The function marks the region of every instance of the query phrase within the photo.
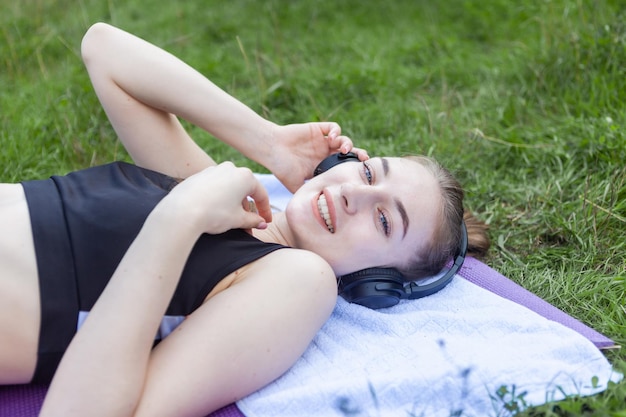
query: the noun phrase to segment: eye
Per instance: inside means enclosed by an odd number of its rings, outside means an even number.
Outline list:
[[[386,237],[389,237],[391,233],[391,226],[388,218],[384,211],[378,208],[378,220],[381,229]],[[374,171],[373,171],[368,163],[363,162],[363,174],[366,181],[371,186],[375,181],[374,175],[375,175]]]
[[[390,226],[387,217],[382,210],[378,211],[379,220],[382,229],[386,237],[390,235]]]
[[[371,185],[373,182],[373,176],[372,171],[368,164],[364,162],[363,163],[363,169],[364,175],[366,179],[367,183]]]

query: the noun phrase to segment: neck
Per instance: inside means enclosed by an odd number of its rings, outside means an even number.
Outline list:
[[[295,243],[290,231],[284,212],[273,213],[273,219],[266,229],[262,230],[253,229],[253,236],[264,242],[281,244],[286,246],[295,247]]]

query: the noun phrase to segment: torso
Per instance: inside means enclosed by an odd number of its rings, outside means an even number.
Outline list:
[[[22,186],[18,184],[0,184],[0,328],[3,334],[0,350],[0,384],[30,380],[36,364],[38,335],[40,318],[38,279],[35,254],[27,205]]]
[[[0,343],[0,384],[28,382],[32,377],[37,361],[41,309],[37,260],[29,209],[23,187],[19,184],[0,184],[0,266],[2,273],[0,277],[0,329],[3,333],[3,340],[11,343]],[[222,277],[219,282],[194,303],[201,304],[245,277],[247,271],[253,268],[253,261],[236,268]],[[194,271],[201,270],[203,264],[196,262]],[[199,287],[191,287],[192,294]],[[189,301],[182,304],[189,305]]]

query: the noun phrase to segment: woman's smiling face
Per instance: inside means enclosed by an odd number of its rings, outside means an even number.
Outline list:
[[[287,207],[286,216],[294,246],[313,251],[328,261],[338,276],[368,267],[385,266],[397,267],[408,263],[424,242],[430,240],[440,218],[441,194],[435,177],[423,166],[415,161],[399,158],[374,158],[362,163],[343,163],[313,178],[298,190]]]

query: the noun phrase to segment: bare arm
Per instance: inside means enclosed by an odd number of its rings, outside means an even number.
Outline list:
[[[357,151],[363,159],[367,158],[366,152],[352,147],[352,140],[342,135],[338,124],[330,122],[310,123],[279,126],[261,117],[245,105],[222,90],[201,74],[171,54],[133,35],[103,23],[97,23],[89,29],[82,42],[82,55],[97,94],[116,132],[133,159],[139,165],[174,176],[184,178],[214,163],[212,159],[194,143],[178,121],[177,116],[195,124],[269,169],[293,191],[312,173],[316,164],[328,154],[339,151]]]
[[[265,191],[249,170],[225,163],[201,172],[187,179],[160,202],[148,217],[139,234],[126,253],[104,291],[94,306],[85,322],[72,341],[55,375],[42,410],[41,416],[127,416],[132,415],[142,393],[154,336],[175,289],[190,251],[201,233],[219,233],[232,228],[248,228],[262,225],[269,220],[270,207]],[[265,213],[266,219],[243,209],[242,200],[248,195],[255,197],[260,213]],[[212,209],[209,217],[205,210],[206,206]]]
[[[45,399],[40,416],[132,416],[143,388],[151,344],[160,320],[174,291],[186,259],[195,241],[193,232],[181,228],[156,210],[150,216],[83,325],[72,341],[62,360]],[[157,223],[167,223],[170,227],[165,227]]]
[[[102,23],[91,28],[83,41],[83,54],[98,95],[120,138],[138,164],[175,176],[188,178],[163,199],[151,213],[66,353],[51,385],[42,410],[41,416],[107,416],[156,415],[173,393],[191,416],[198,410],[210,411],[265,384],[285,370],[297,357],[332,310],[336,293],[336,283],[329,265],[316,255],[295,251],[303,255],[295,256],[289,252],[268,256],[268,264],[260,263],[236,283],[207,302],[180,331],[168,337],[153,356],[151,348],[155,332],[175,289],[190,251],[200,233],[217,233],[234,228],[263,227],[272,218],[267,195],[250,171],[227,163],[212,167],[214,163],[189,137],[178,122],[177,115],[190,120],[246,154],[267,155],[260,148],[271,145],[264,140],[267,131],[273,140],[288,139],[279,148],[294,146],[293,135],[322,140],[323,146],[316,144],[312,156],[352,143],[338,136],[338,126],[332,123],[308,124],[277,128],[222,91],[196,72],[169,54],[133,36]],[[223,356],[235,351],[249,352],[244,363],[254,366],[263,348],[269,356],[248,384],[238,384],[238,379],[251,374],[223,367]],[[184,384],[189,375],[200,381],[206,376],[222,384],[216,390],[202,384],[190,393]],[[249,319],[259,320],[254,342],[259,342],[255,352],[248,350],[251,341],[245,325]],[[259,215],[247,212],[241,205],[246,195],[255,198]],[[291,264],[305,270],[293,281]],[[181,358],[181,351],[184,357],[179,371],[168,365]],[[212,358],[197,364],[192,360],[203,353]],[[257,160],[269,167],[278,165],[259,156]],[[270,325],[280,319],[284,325],[277,329]],[[220,344],[220,337],[225,335],[226,344]],[[246,307],[231,311],[239,303]],[[124,61],[129,58],[134,63],[128,66]],[[216,339],[206,338],[210,332]]]
[[[175,116],[179,116],[203,128],[220,139],[236,147],[245,154],[254,153],[244,146],[256,142],[256,137],[269,135],[272,124],[224,92],[195,70],[165,51],[135,36],[106,24],[98,23],[89,29],[82,41],[82,55],[97,94],[116,132],[136,163],[142,166],[184,178],[214,163],[208,157],[185,132]]]
[[[252,195],[262,206],[261,213],[270,209],[251,172],[226,163],[194,175],[175,188],[151,214],[68,349],[53,380],[40,416],[70,416],[118,417],[203,416],[258,389],[280,375],[299,357],[333,309],[336,297],[336,281],[331,267],[315,254],[294,249],[284,249],[271,253],[239,271],[230,287],[215,295],[189,316],[181,326],[152,350],[153,338],[176,286],[185,261],[200,231],[217,232],[227,227],[253,227],[260,219],[240,208],[241,195]],[[224,210],[207,216],[196,210],[199,205],[226,200]],[[224,176],[230,179],[225,188],[208,186]]]
[[[180,327],[157,346],[151,357],[147,380],[135,417],[199,417],[240,399],[264,386],[282,374],[299,358],[330,314],[335,304],[337,295],[336,282],[333,272],[326,262],[313,253],[294,249],[282,249],[265,256],[240,272],[235,283],[206,302],[182,323]]]

